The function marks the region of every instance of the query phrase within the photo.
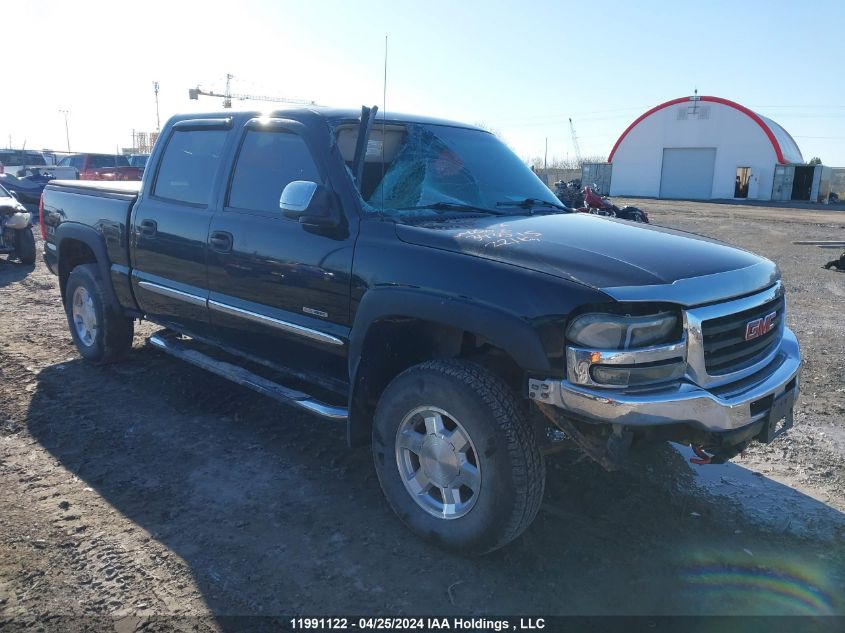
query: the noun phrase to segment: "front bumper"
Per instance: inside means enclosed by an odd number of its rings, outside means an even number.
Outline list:
[[[661,390],[638,391],[617,391],[576,385],[566,380],[529,380],[529,397],[533,400],[558,407],[568,414],[589,422],[621,425],[625,427],[650,427],[679,424],[684,424],[709,432],[728,432],[757,424],[782,411],[785,403],[789,403],[788,416],[799,392],[800,356],[798,341],[790,329],[784,328],[783,337],[777,354],[767,366],[755,374],[727,385],[706,389],[689,382],[683,382]]]

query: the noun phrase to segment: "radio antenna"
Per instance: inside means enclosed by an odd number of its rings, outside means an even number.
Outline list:
[[[380,184],[381,192],[381,214],[384,215],[384,188],[385,166],[385,159],[386,127],[385,123],[386,119],[386,98],[387,76],[388,35],[386,33],[385,38],[384,63],[383,90],[382,125],[381,156],[381,180]]]

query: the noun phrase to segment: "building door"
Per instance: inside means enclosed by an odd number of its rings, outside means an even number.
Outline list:
[[[738,167],[736,171],[734,198],[748,198],[749,187],[749,183],[751,175],[751,167]]]
[[[814,170],[815,166],[800,166],[796,165],[795,170],[791,198],[793,200],[809,201],[813,182]]]
[[[776,165],[774,170],[772,194],[771,200],[789,200],[791,195],[793,183],[795,165]]]
[[[711,199],[716,153],[716,148],[664,148],[660,188],[660,198],[691,199]]]

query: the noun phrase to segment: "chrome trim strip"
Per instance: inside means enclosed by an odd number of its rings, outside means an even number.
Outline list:
[[[332,335],[309,328],[239,308],[213,300],[208,300],[208,305],[210,309],[233,316],[240,317],[258,323],[272,327],[290,333],[295,334],[324,343],[334,345],[344,345],[344,341]]]
[[[786,393],[786,387],[795,379],[794,396],[798,396],[801,360],[798,342],[793,333],[787,328],[778,350],[778,360],[766,369],[766,374],[741,390],[727,394],[715,393],[687,382],[668,388],[650,391],[633,391],[598,389],[573,384],[567,380],[554,379],[544,380],[529,379],[529,398],[537,402],[554,406],[593,423],[618,424],[630,427],[647,427],[674,424],[689,424],[708,431],[721,432],[742,428],[759,421],[762,416],[751,413],[751,405],[770,395],[776,398]]]
[[[685,334],[681,341],[675,343],[629,350],[595,350],[570,346],[566,346],[566,355],[567,377],[571,382],[584,385],[603,386],[594,381],[590,373],[590,368],[595,364],[613,364],[630,365],[663,361],[676,358],[680,358],[682,362],[686,362],[687,350],[687,340]],[[598,360],[593,361],[591,356],[597,352],[600,356]]]
[[[206,298],[194,294],[188,293],[147,281],[138,281],[139,287],[154,293],[174,299],[183,301],[197,306],[206,307]]]
[[[715,387],[736,381],[751,375],[768,365],[774,358],[780,346],[776,344],[768,355],[753,365],[741,370],[725,374],[711,375],[707,372],[705,364],[702,325],[704,321],[731,315],[760,306],[782,296],[785,292],[779,280],[772,287],[749,297],[684,311],[684,324],[689,336],[688,349],[688,367],[687,376],[695,383],[704,387]],[[776,321],[779,331],[777,335],[778,339],[782,338],[785,328],[785,310]]]
[[[340,420],[346,420],[349,414],[345,408],[333,406],[314,400],[304,400],[296,401],[295,404],[301,408],[325,418]]]
[[[776,265],[772,261],[764,260],[745,268],[696,277],[681,279],[669,284],[611,287],[601,289],[617,301],[638,302],[649,302],[662,301],[679,304],[687,307],[720,301],[728,297],[736,297],[751,293],[775,284],[779,279],[779,273]]]

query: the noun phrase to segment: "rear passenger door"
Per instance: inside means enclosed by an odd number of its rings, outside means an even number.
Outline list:
[[[307,227],[283,216],[279,208],[279,198],[285,186],[296,179],[317,182],[332,188],[323,160],[312,151],[306,129],[301,123],[280,119],[267,120],[253,119],[238,135],[238,145],[228,191],[223,200],[223,208],[214,215],[209,232],[209,310],[217,337],[226,344],[277,363],[343,381],[347,380],[346,342],[349,331],[349,295],[354,241],[347,221],[339,228],[321,230]],[[328,138],[319,144],[328,146]]]
[[[205,337],[211,335],[208,317],[207,240],[214,204],[222,185],[221,163],[231,125],[231,119],[183,120],[173,126],[155,170],[152,183],[136,204],[132,220],[132,286],[140,306],[151,319],[185,333]]]

